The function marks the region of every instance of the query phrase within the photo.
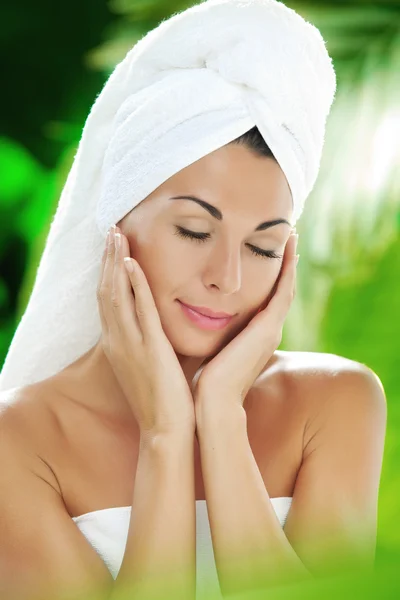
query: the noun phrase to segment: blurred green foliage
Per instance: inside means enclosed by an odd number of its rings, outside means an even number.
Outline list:
[[[367,365],[378,375],[384,387],[388,404],[388,426],[380,495],[377,563],[394,569],[381,583],[382,597],[394,597],[395,564],[400,566],[400,479],[398,467],[400,460],[399,434],[400,428],[400,283],[400,169],[400,1],[334,0],[324,2],[289,0],[285,3],[321,29],[338,75],[338,92],[328,124],[320,175],[297,227],[300,237],[297,297],[286,322],[282,348],[338,354]],[[0,58],[3,75],[0,152],[0,358],[2,363],[29,296],[50,224],[88,112],[106,77],[136,41],[163,19],[194,3],[186,1],[134,0],[72,0],[55,11],[50,0],[42,0],[34,4],[24,0],[13,6],[1,5],[1,38],[8,51]],[[359,593],[364,598],[376,597],[372,587]]]

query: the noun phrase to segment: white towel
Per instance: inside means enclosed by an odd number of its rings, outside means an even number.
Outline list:
[[[317,179],[324,139],[326,121],[336,92],[335,72],[320,32],[293,10],[275,0],[207,0],[167,19],[141,39],[117,66],[94,103],[84,127],[78,150],[61,196],[40,263],[29,303],[13,338],[0,378],[0,390],[33,383],[55,374],[93,347],[101,337],[101,327],[96,295],[106,231],[172,175],[239,136],[256,125],[284,172],[292,193],[294,226]]]

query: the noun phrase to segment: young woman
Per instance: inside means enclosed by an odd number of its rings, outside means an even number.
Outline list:
[[[247,116],[238,116],[233,100],[220,93],[221,105],[228,103],[224,114],[214,105],[215,122],[204,121],[196,139],[177,135],[172,155],[153,144],[135,146],[131,118],[138,136],[142,117],[134,111],[130,95],[117,98],[117,83],[141,65],[139,50],[131,63],[116,68],[88,122],[56,216],[26,316],[3,371],[0,423],[0,592],[9,599],[82,597],[111,598],[198,598],[211,593],[248,596],[255,589],[358,569],[371,569],[374,560],[378,493],[386,422],[385,396],[377,376],[366,366],[339,356],[278,351],[285,319],[295,295],[297,256],[293,224],[315,175],[318,161],[306,128],[279,128],[273,118],[245,128]],[[187,35],[209,18],[209,49],[218,18],[249,29],[264,18],[264,27],[290,24],[299,42],[314,36],[308,25],[278,2],[207,2],[169,20]],[[157,126],[176,135],[176,126],[158,118],[151,103],[173,98],[177,104],[190,79],[179,73],[161,92],[146,96],[149,133]],[[321,132],[332,97],[303,94],[310,127]],[[280,73],[286,68],[313,75],[307,59],[296,65],[277,49],[276,89],[268,88],[271,102],[280,95]],[[107,116],[113,124],[103,140],[93,129]],[[159,26],[160,40],[175,45],[174,28]],[[197,78],[210,77],[209,102],[219,94],[214,74],[200,73]],[[190,107],[192,125],[199,114],[187,98],[179,108]],[[28,316],[42,330],[42,337],[32,337]],[[91,228],[96,213],[99,231],[109,230],[106,241]],[[141,161],[142,181],[133,168],[135,158]],[[146,165],[151,152],[161,153],[161,159]],[[35,362],[22,361],[31,348]],[[96,165],[104,169],[98,188]],[[215,123],[221,123],[220,138],[215,139]],[[140,113],[145,97],[141,96],[135,106]],[[143,53],[142,60],[151,58],[151,46]],[[172,104],[166,114],[182,113]],[[312,90],[322,85],[318,72]],[[239,120],[244,134],[234,136]],[[202,137],[210,126],[209,145]],[[106,91],[115,97],[105,104]],[[289,102],[287,115],[297,111]],[[98,156],[90,164],[90,149]],[[232,118],[228,129],[223,116]]]

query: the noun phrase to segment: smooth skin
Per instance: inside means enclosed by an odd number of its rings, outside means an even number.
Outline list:
[[[159,316],[145,275],[137,263],[133,271],[127,269],[123,260],[128,251],[127,240],[113,228],[108,234],[102,261],[102,274],[97,294],[102,327],[101,339],[104,351],[127,400],[140,429],[141,436],[172,432],[176,429],[192,432],[195,426],[195,418],[193,402],[189,385],[182,371],[172,346],[162,329]]]
[[[273,289],[281,269],[284,250],[292,228],[290,224],[282,223],[260,232],[253,231],[260,222],[281,218],[291,222],[293,208],[290,189],[279,165],[273,160],[256,156],[245,147],[227,145],[204,157],[174,175],[155,190],[120,221],[116,224],[127,242],[126,253],[138,262],[150,287],[163,329],[174,350],[190,387],[192,386],[204,361],[218,352],[250,322]],[[111,421],[125,422],[131,418],[131,408],[104,352],[100,338],[96,345],[67,369],[62,384],[68,394]],[[236,315],[228,327],[221,331],[205,331],[198,328],[185,317],[176,299],[195,305],[199,305]],[[210,203],[222,212],[224,219],[220,222],[195,202],[183,199],[173,200],[169,198],[185,195],[195,196]],[[197,233],[207,233],[210,237],[203,242],[183,238],[178,235],[178,227]],[[264,258],[253,253],[251,246],[278,254],[278,258]]]
[[[283,265],[276,292],[271,300],[265,299],[266,307],[258,312],[244,331],[237,336],[204,367],[191,396],[189,387],[161,326],[149,286],[138,262],[126,258],[127,245],[124,237],[112,228],[108,235],[107,251],[103,254],[103,273],[98,292],[101,308],[104,348],[139,423],[141,443],[145,457],[148,448],[167,436],[174,447],[182,432],[189,432],[189,441],[193,436],[194,427],[199,420],[200,446],[215,446],[216,424],[222,435],[238,409],[242,410],[244,401],[254,382],[280,342],[284,320],[295,294],[296,235],[291,235],[285,249]],[[146,472],[146,494],[135,493],[130,531],[135,535],[129,535],[123,563],[119,576],[126,572],[135,592],[140,581],[142,597],[149,597],[149,584],[160,579],[160,571],[182,573],[171,590],[171,597],[195,597],[195,556],[193,544],[194,499],[189,492],[193,471],[188,468],[182,473],[175,471],[176,483],[171,478],[171,494],[166,494],[166,483],[161,491],[157,485],[151,486],[149,473],[155,472],[156,462],[151,462],[151,449]],[[215,503],[210,502],[211,522],[215,524],[221,521],[220,515],[227,512],[226,499],[224,503],[216,502],[220,512],[214,512]],[[162,509],[160,499],[151,519],[148,507],[138,514],[138,507],[149,502],[156,495],[163,496]],[[230,592],[240,589],[229,568],[225,568]],[[186,482],[180,491],[179,513],[173,500],[177,481]],[[165,533],[165,523],[169,520],[169,531],[173,530],[170,522],[176,514],[175,536],[171,539]],[[206,475],[216,469],[213,458],[219,454],[211,455],[211,466],[204,451],[204,463],[207,467]],[[235,515],[257,505],[249,496],[247,506],[230,511]],[[222,560],[229,565],[231,555],[223,539]],[[269,553],[281,557],[285,552],[278,547],[269,545]],[[233,541],[235,537],[235,518],[226,524]],[[304,576],[301,561],[295,557],[296,573]],[[215,423],[211,428],[212,436],[203,436],[209,423]],[[293,555],[284,569],[293,569]],[[165,588],[165,579],[161,580],[160,597]],[[133,300],[128,286],[129,280],[135,294]],[[243,483],[248,485],[249,477],[243,474]],[[256,518],[253,529],[260,530]],[[155,524],[161,521],[163,525],[158,530]],[[263,538],[270,537],[268,527]],[[220,553],[219,535],[216,551]],[[163,546],[160,540],[167,540],[167,547]],[[256,554],[260,555],[259,541]],[[224,472],[218,479],[223,482]],[[136,580],[132,577],[133,565]],[[217,554],[220,565],[222,558]],[[250,581],[257,579],[251,575]]]
[[[70,516],[109,506],[131,505],[132,493],[143,500],[135,504],[139,522],[153,522],[157,505],[147,506],[143,499],[158,496],[148,490],[164,490],[171,506],[184,502],[183,491],[193,479],[193,441],[176,431],[138,451],[140,435],[125,382],[118,378],[100,340],[91,350],[50,380],[6,393],[8,403],[0,414],[0,515],[0,578],[2,594],[10,599],[24,577],[29,584],[15,597],[31,600],[33,584],[43,572],[55,598],[57,589],[76,581],[85,581],[90,589],[113,584],[106,566],[74,524]],[[193,393],[204,361],[228,349],[231,341],[245,330],[273,290],[282,268],[282,259],[292,227],[283,223],[261,232],[253,231],[261,221],[283,218],[290,222],[292,210],[291,193],[280,167],[272,160],[258,157],[244,147],[226,146],[199,160],[166,181],[118,223],[133,258],[137,260],[149,285],[163,330],[172,347],[190,389]],[[307,353],[284,353],[275,351],[243,401],[251,450],[241,442],[247,465],[257,465],[269,496],[294,496],[283,534],[307,568],[316,574],[326,532],[335,532],[335,539],[344,555],[359,545],[361,530],[365,564],[370,564],[374,553],[377,500],[386,421],[386,404],[383,389],[375,374],[359,363],[330,355]],[[209,332],[199,329],[184,316],[175,299],[236,314],[226,330]],[[222,222],[192,201],[170,200],[171,196],[194,195],[207,201],[224,213]],[[176,537],[176,521],[159,518],[165,542]],[[177,236],[177,227],[210,235],[202,243]],[[234,471],[239,478],[249,472],[231,463],[228,470],[217,474],[226,487],[233,483],[227,476]],[[185,412],[189,396],[177,369],[176,385],[183,391],[179,406]],[[221,406],[219,395],[208,387],[205,407]],[[252,247],[276,252],[280,258],[263,258],[252,253]],[[206,487],[214,489],[216,472],[205,466]],[[193,535],[189,500],[184,515],[188,535]],[[212,442],[219,453],[217,442],[226,439],[214,429]],[[175,469],[178,457],[185,457],[178,478]],[[205,494],[196,477],[196,499]],[[195,458],[195,474],[202,474],[197,454]]]

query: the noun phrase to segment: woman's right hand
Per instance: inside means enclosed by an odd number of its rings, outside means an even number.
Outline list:
[[[129,274],[123,259],[130,256],[128,240],[119,230],[112,227],[108,236],[109,240],[103,255],[101,276],[97,292],[97,296],[102,326],[102,346],[137,421],[141,434],[183,431],[195,431],[195,417],[193,397],[188,383],[172,346],[163,330],[157,308],[146,277],[138,263],[134,260],[135,271]],[[119,239],[121,243],[119,249],[115,243]]]

